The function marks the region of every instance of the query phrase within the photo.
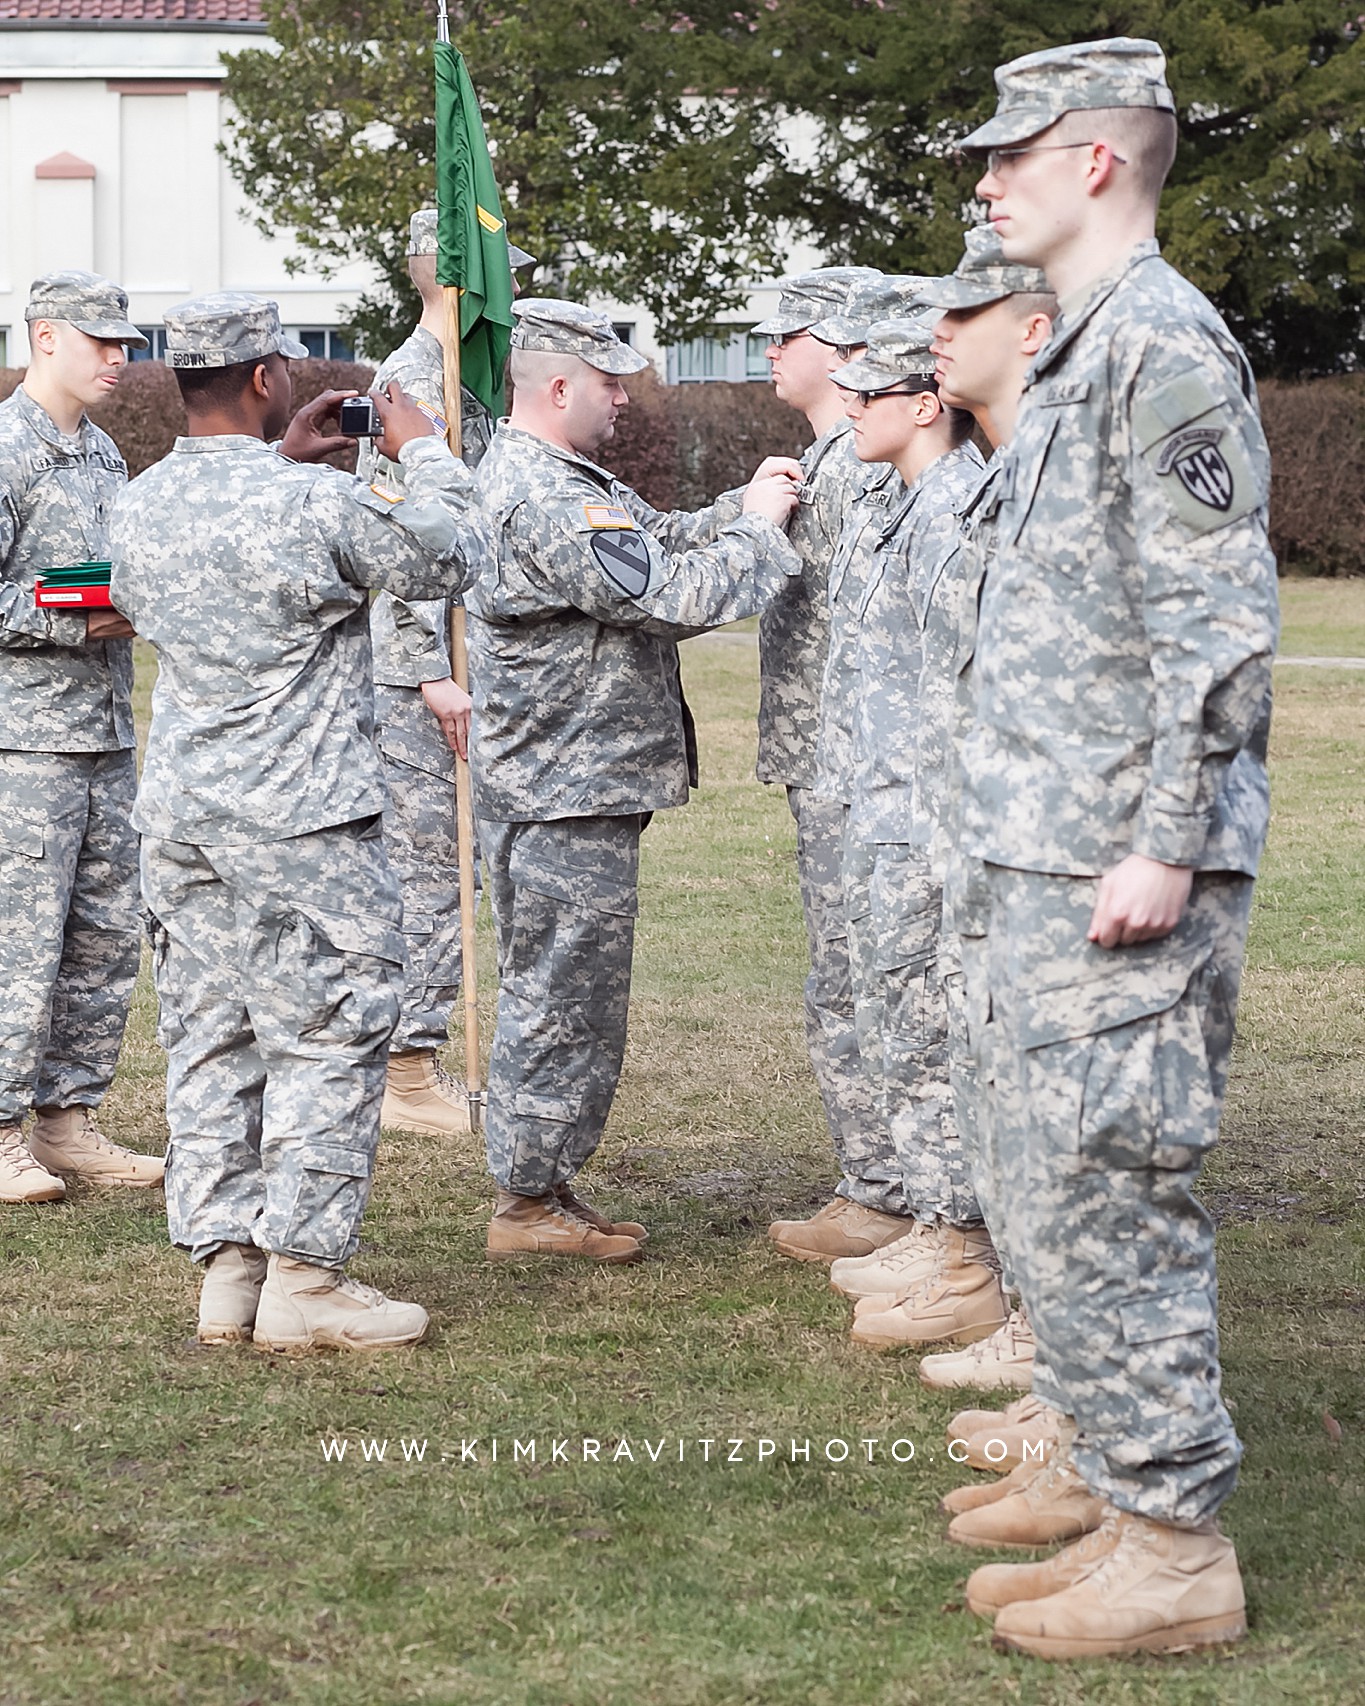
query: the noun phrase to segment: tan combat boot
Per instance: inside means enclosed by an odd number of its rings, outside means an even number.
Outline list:
[[[0,1203],[33,1203],[58,1200],[65,1196],[65,1185],[61,1178],[48,1171],[34,1157],[24,1141],[21,1125],[0,1126]]]
[[[267,1272],[267,1254],[253,1246],[229,1243],[222,1246],[207,1262],[200,1297],[197,1337],[202,1344],[243,1343],[252,1338],[260,1294]]]
[[[1106,1507],[1105,1515],[1099,1527],[1044,1561],[1026,1564],[988,1564],[975,1569],[968,1578],[966,1586],[966,1603],[976,1615],[993,1620],[1004,1606],[1015,1602],[1046,1598],[1074,1584],[1112,1550],[1118,1538],[1117,1520],[1119,1513],[1112,1507]]]
[[[1040,1466],[1037,1462],[1030,1461],[1019,1465],[998,1480],[978,1481],[953,1489],[940,1500],[940,1510],[951,1516],[977,1509],[1006,1497],[1027,1484]]]
[[[1022,1309],[1015,1309],[995,1333],[959,1350],[928,1355],[921,1361],[919,1375],[921,1382],[931,1389],[945,1390],[963,1387],[984,1390],[1013,1389],[1027,1393],[1031,1380],[1035,1350],[1034,1334]]]
[[[1198,1530],[1180,1529],[1128,1512],[1117,1512],[1114,1517],[1115,1541],[1106,1553],[1071,1584],[1041,1599],[1015,1601],[1004,1606],[995,1620],[994,1645],[1048,1659],[1088,1658],[1135,1652],[1171,1653],[1239,1640],[1246,1632],[1244,1592],[1233,1544],[1210,1523]]]
[[[632,1238],[642,1244],[648,1240],[648,1232],[642,1224],[631,1221],[613,1222],[588,1202],[577,1195],[569,1183],[565,1182],[555,1187],[555,1195],[562,1208],[602,1233],[612,1236]]]
[[[1042,1450],[1056,1436],[1063,1417],[1041,1401],[1031,1398],[1023,1401],[1009,1421],[985,1428],[964,1438],[955,1434],[956,1449],[951,1452],[955,1461],[976,1469],[1004,1475],[1023,1463],[1042,1461]]]
[[[630,1263],[641,1259],[644,1251],[636,1238],[607,1233],[564,1207],[554,1193],[536,1197],[518,1195],[499,1189],[487,1236],[486,1255],[490,1261],[533,1255],[584,1258],[610,1264]]]
[[[905,1235],[908,1224],[907,1217],[889,1214],[862,1206],[843,1196],[837,1196],[807,1220],[779,1220],[770,1225],[767,1236],[781,1253],[799,1261],[831,1263],[838,1258],[867,1255]]]
[[[395,1348],[415,1343],[425,1337],[430,1319],[421,1305],[391,1299],[377,1289],[351,1279],[340,1270],[272,1253],[258,1303],[254,1328],[255,1346],[268,1351],[293,1353],[326,1348],[365,1351]]]
[[[152,1188],[163,1184],[166,1159],[134,1152],[108,1139],[98,1128],[92,1110],[82,1107],[37,1110],[29,1147],[35,1159],[51,1173],[67,1178],[76,1178],[102,1186]]]
[[[390,1052],[387,1063],[385,1089],[381,1109],[381,1127],[441,1137],[467,1134],[471,1129],[467,1094],[446,1071],[435,1051]]]
[[[866,1256],[838,1258],[830,1269],[830,1287],[848,1298],[885,1297],[889,1302],[902,1299],[933,1272],[939,1256],[940,1223],[926,1223],[916,1220],[903,1235]]]
[[[965,1344],[987,1336],[1006,1320],[1007,1308],[991,1241],[984,1227],[966,1229],[941,1225],[938,1259],[932,1274],[900,1302],[866,1297],[856,1307],[851,1336],[854,1343],[879,1351],[918,1347],[947,1340]]]
[[[954,1515],[947,1532],[950,1540],[972,1547],[1026,1550],[1074,1540],[1098,1528],[1106,1511],[1105,1502],[1092,1493],[1076,1470],[1071,1457],[1071,1443],[1075,1436],[1074,1424],[1067,1424],[1049,1449],[1043,1464],[1011,1473],[1015,1486],[1003,1497]]]
[[[988,1428],[997,1428],[1028,1419],[1045,1408],[1042,1400],[1027,1393],[999,1410],[967,1408],[955,1413],[948,1426],[946,1437],[950,1445],[955,1441],[961,1442]]]

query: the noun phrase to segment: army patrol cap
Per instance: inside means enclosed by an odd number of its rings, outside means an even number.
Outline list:
[[[303,344],[285,335],[275,302],[244,293],[224,292],[211,294],[174,307],[165,313],[165,366],[181,371],[216,369],[261,360],[276,353],[292,359],[302,359],[309,353]]]
[[[601,372],[621,376],[640,372],[650,365],[648,360],[619,339],[608,316],[604,312],[560,299],[531,297],[518,299],[511,305],[516,321],[511,337],[511,348],[576,356]]]
[[[898,317],[877,322],[868,328],[865,352],[833,372],[830,378],[843,390],[876,392],[886,390],[910,380],[930,379],[934,376],[936,363],[931,347],[933,335],[932,321],[923,317]]]
[[[424,208],[411,215],[406,253],[408,257],[434,255],[438,252],[438,210],[434,208]],[[536,264],[536,258],[508,240],[507,244],[509,264],[513,271],[522,267]]]
[[[119,342],[139,348],[148,348],[148,340],[128,319],[128,297],[120,287],[108,279],[88,271],[71,269],[44,274],[33,281],[24,315],[27,324],[39,320],[68,323],[87,335],[108,342]]]
[[[876,269],[859,267],[828,267],[790,276],[779,281],[778,313],[752,327],[752,336],[782,336],[810,329],[816,322],[844,309],[851,291],[858,283],[882,277]]]
[[[920,305],[922,288],[933,281],[918,275],[875,275],[869,279],[859,281],[851,290],[843,310],[815,323],[809,328],[811,335],[819,341],[831,345],[860,345],[865,342],[868,328],[879,321],[912,315]]]
[[[1165,79],[1165,56],[1156,41],[1120,37],[1041,50],[1018,58],[995,69],[998,103],[996,114],[957,145],[964,151],[980,152],[1021,143],[1043,131],[1068,112],[1113,107],[1146,108],[1175,112],[1174,96]]]
[[[992,225],[982,224],[969,230],[965,237],[965,251],[953,274],[926,282],[919,299],[925,307],[943,311],[983,306],[1020,293],[1049,293],[1051,288],[1043,271],[1036,267],[1008,261],[1005,257],[1000,237]]]

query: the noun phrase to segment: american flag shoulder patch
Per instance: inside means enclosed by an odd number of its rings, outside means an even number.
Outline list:
[[[635,530],[636,525],[628,510],[620,506],[586,503],[583,506],[584,519],[589,527],[596,528],[626,530]]]

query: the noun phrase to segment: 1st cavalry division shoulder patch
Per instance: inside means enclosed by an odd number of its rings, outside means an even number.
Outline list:
[[[633,526],[629,529],[596,530],[591,538],[591,550],[598,564],[609,579],[631,598],[638,598],[647,591],[650,583],[650,551],[647,539]]]

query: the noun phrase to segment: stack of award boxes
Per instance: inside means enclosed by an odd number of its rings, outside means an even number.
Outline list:
[[[77,610],[111,607],[109,588],[112,563],[90,561],[48,569],[38,578],[35,587],[35,603],[38,607]]]

